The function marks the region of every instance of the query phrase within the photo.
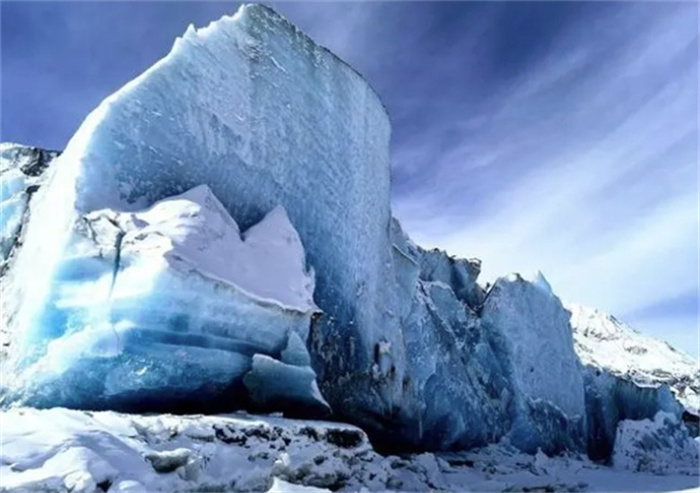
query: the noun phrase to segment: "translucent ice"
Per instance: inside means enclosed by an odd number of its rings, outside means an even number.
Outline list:
[[[38,323],[15,339],[13,351],[17,373],[13,389],[19,400],[39,407],[56,406],[102,409],[174,409],[178,407],[213,410],[245,406],[247,394],[240,384],[256,353],[273,361],[288,346],[291,333],[294,341],[306,339],[312,315],[318,311],[313,301],[313,272],[307,271],[302,243],[282,208],[276,208],[243,234],[207,186],[201,186],[175,197],[160,201],[144,211],[125,213],[107,209],[88,213],[76,224],[69,249],[53,280],[46,309]],[[307,366],[296,371],[304,373],[305,387],[318,393],[314,372]],[[280,373],[275,379],[278,386],[292,385],[297,377]]]
[[[276,206],[282,205],[303,242],[309,263],[316,271],[315,301],[326,315],[315,325],[312,358],[332,405],[350,400],[344,407],[350,415],[368,415],[363,411],[390,408],[401,399],[404,362],[398,318],[393,315],[394,289],[387,281],[393,277],[389,232],[390,214],[389,118],[378,97],[358,73],[271,10],[259,5],[249,5],[203,29],[190,28],[166,57],[104,101],[86,119],[68,145],[26,231],[26,240],[12,272],[12,288],[7,294],[7,315],[19,335],[55,330],[66,321],[54,318],[54,281],[63,277],[74,253],[73,226],[82,217],[100,210],[137,211],[202,184],[207,185],[243,231],[251,227]],[[375,344],[385,339],[393,345],[397,363],[392,381],[361,378],[355,383],[344,377],[349,372],[370,375]],[[114,287],[115,293],[138,293],[124,274]],[[79,262],[79,270],[104,272],[105,266]],[[108,276],[95,294],[108,292]],[[213,297],[203,293],[197,297],[205,303]],[[200,288],[193,282],[184,287],[194,290]],[[170,281],[164,281],[158,288],[167,289]]]
[[[498,348],[497,357],[504,363],[508,377],[513,386],[514,400],[511,414],[514,421],[511,437],[512,443],[524,450],[534,452],[539,447],[548,452],[554,452],[563,447],[585,449],[585,423],[586,414],[583,378],[579,362],[573,348],[573,341],[569,323],[569,314],[547,286],[547,282],[540,273],[533,284],[516,275],[498,279],[487,296],[482,313],[482,326],[494,339]]]

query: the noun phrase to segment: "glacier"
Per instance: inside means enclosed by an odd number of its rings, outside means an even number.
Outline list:
[[[4,268],[0,276],[2,304],[4,403],[128,412],[225,412],[241,409],[300,417],[331,416],[363,428],[379,452],[467,449],[501,443],[529,453],[587,452],[596,459],[611,460],[620,422],[653,418],[660,410],[678,418],[682,411],[669,387],[645,385],[591,365],[582,355],[570,313],[540,272],[531,279],[516,275],[501,278],[488,288],[478,282],[481,265],[477,259],[460,259],[415,245],[390,213],[389,117],[378,96],[356,71],[273,11],[261,5],[248,5],[202,29],[189,28],[163,59],[101,103],[83,123],[62,153],[37,172],[42,182],[34,183],[21,168],[18,148],[2,153],[3,201],[12,200],[2,218]]]
[[[46,171],[52,162],[58,155],[58,151],[49,151],[33,147],[28,147],[11,143],[0,143],[0,174],[1,178],[0,187],[0,272],[4,272],[15,247],[21,235],[23,225],[27,222],[30,201],[33,194],[46,179]]]
[[[307,338],[312,318],[320,312],[313,301],[314,273],[307,269],[303,247],[283,208],[277,206],[258,223],[243,232],[206,185],[201,185],[180,195],[159,201],[146,210],[126,213],[105,209],[85,214],[75,225],[70,247],[53,280],[46,309],[31,331],[15,334],[11,361],[17,377],[8,382],[19,402],[37,407],[67,406],[73,408],[143,410],[222,410],[241,407],[268,411],[280,399],[273,394],[259,397],[259,378],[286,388],[283,403],[291,413],[328,414],[328,405],[321,397],[306,349],[297,342]],[[285,366],[271,377],[256,362],[261,361]],[[292,350],[291,366],[277,361]]]
[[[348,407],[348,413],[387,407],[400,400],[405,363],[401,354],[399,320],[391,314],[394,292],[387,280],[392,274],[389,234],[390,211],[389,118],[378,97],[358,73],[268,8],[251,4],[203,29],[190,28],[166,57],[104,101],[86,119],[66,147],[48,184],[36,200],[37,217],[27,225],[24,245],[14,262],[4,307],[17,333],[32,334],[45,318],[52,285],[72,247],[72,227],[84,214],[103,209],[133,212],[201,185],[207,185],[243,230],[259,222],[268,211],[281,204],[303,241],[308,262],[316,271],[315,301],[325,314],[313,328],[323,340],[325,354],[312,353],[312,360],[331,403],[339,404],[349,388],[334,383],[349,380],[349,375],[366,375]],[[392,356],[400,360],[391,384],[371,378],[374,347],[384,337],[396,348]]]

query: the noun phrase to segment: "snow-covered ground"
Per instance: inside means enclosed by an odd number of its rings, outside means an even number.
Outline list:
[[[353,426],[337,423],[292,420],[269,416],[254,416],[243,413],[219,416],[130,415],[111,412],[86,412],[61,409],[43,410],[16,408],[1,412],[0,492],[40,492],[83,493],[212,491],[225,492],[252,491],[294,492],[346,491],[700,491],[697,474],[653,475],[597,465],[578,455],[549,458],[542,453],[526,456],[505,443],[470,452],[385,457],[374,452],[363,431]]]

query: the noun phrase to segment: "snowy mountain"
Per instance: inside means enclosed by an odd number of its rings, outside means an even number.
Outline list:
[[[583,364],[609,371],[614,374],[628,379],[642,386],[666,384],[670,387],[676,397],[688,412],[700,417],[700,368],[697,360],[659,340],[646,336],[612,316],[597,310],[574,304],[565,304],[566,308],[571,312],[571,323],[576,351]]]

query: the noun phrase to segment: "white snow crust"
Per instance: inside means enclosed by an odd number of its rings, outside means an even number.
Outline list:
[[[662,475],[597,465],[576,454],[549,457],[541,452],[527,456],[505,442],[468,452],[383,457],[373,451],[364,433],[353,426],[336,423],[291,420],[269,416],[252,416],[241,413],[217,416],[132,415],[109,412],[93,413],[60,409],[42,410],[16,408],[1,411],[0,490],[4,493],[28,493],[165,492],[169,493],[217,491],[224,493],[256,491],[307,493],[334,491],[348,492],[401,491],[503,492],[507,491],[630,492],[699,492],[697,470],[683,473],[667,471]]]
[[[122,241],[122,254],[136,254],[166,258],[174,268],[186,271],[193,269],[202,275],[231,284],[253,296],[303,313],[319,310],[313,301],[314,281],[313,272],[307,271],[304,248],[283,207],[277,206],[260,221],[243,233],[207,185],[200,185],[178,196],[162,200],[143,212],[117,214],[114,219],[126,233]]]
[[[565,304],[566,308],[571,312],[571,323],[576,351],[582,363],[598,368],[605,369],[616,375],[627,378],[642,386],[668,384],[676,397],[686,410],[696,415],[700,415],[700,367],[697,361],[687,354],[672,347],[667,343],[643,334],[614,317],[596,309],[589,308],[574,304]]]

